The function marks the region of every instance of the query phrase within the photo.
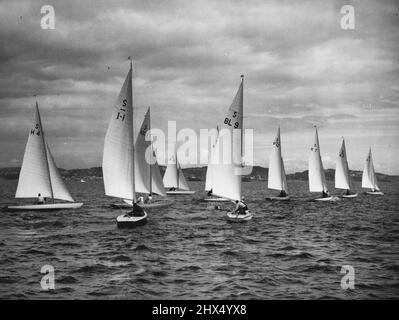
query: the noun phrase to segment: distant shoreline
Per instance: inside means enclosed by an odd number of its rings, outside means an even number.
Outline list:
[[[95,179],[102,178],[102,167],[91,167],[93,168],[75,169],[64,169],[60,168],[59,171],[64,178],[76,180],[85,179]],[[195,167],[182,169],[188,181],[205,181],[206,171],[206,166],[201,167]],[[268,173],[268,168],[258,166],[254,166],[251,174],[243,177],[243,181],[267,181]],[[8,167],[6,168],[0,168],[0,178],[8,180],[15,180],[19,178],[20,167]],[[287,174],[287,179],[292,180],[308,180],[308,171],[306,170],[301,172],[297,172],[292,174]],[[399,181],[399,176],[376,173],[378,181],[385,182]],[[351,170],[350,175],[354,181],[361,181],[362,177],[362,171],[356,170]],[[334,179],[335,169],[326,169],[325,171],[326,179],[330,181]],[[161,172],[163,174],[165,170],[166,166],[160,166]]]

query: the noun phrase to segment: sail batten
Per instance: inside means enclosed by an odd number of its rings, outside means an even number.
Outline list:
[[[309,168],[308,172],[309,184],[309,188],[310,192],[328,192],[328,188],[326,182],[324,170],[320,152],[320,148],[317,128],[315,128],[315,136],[313,146],[311,147],[309,159]]]

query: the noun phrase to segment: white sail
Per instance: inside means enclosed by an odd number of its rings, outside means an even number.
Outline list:
[[[34,122],[29,131],[29,133],[19,177],[15,198],[33,198],[37,197],[39,193],[44,197],[51,197],[52,195],[48,164],[46,154],[45,142],[42,136],[43,133],[38,105],[36,102],[35,113],[35,117]]]
[[[182,190],[190,190],[190,189],[186,180],[183,173],[182,169],[178,163],[179,169],[178,168],[179,176],[179,181],[178,188]]]
[[[345,141],[343,140],[336,164],[335,177],[335,188],[344,189],[350,190],[351,188],[350,178],[346,152]]]
[[[103,163],[102,163],[105,194],[111,196],[118,197],[126,199],[135,200],[133,180],[133,149],[133,120],[132,91],[132,68],[130,68],[112,112],[112,115],[106,135],[104,144]]]
[[[177,153],[176,144],[174,144],[174,146],[175,154],[171,156],[171,157],[168,162],[167,166],[163,179],[163,181],[165,188],[175,188],[183,190],[190,190],[187,182],[185,178],[182,170],[177,160]]]
[[[73,202],[74,200],[71,195],[64,182],[58,170],[53,157],[50,150],[49,146],[46,144],[47,150],[47,156],[49,165],[49,169],[51,181],[51,184],[53,192],[53,196],[55,199],[59,199],[68,201]]]
[[[240,170],[242,166],[242,147],[241,143],[242,139],[243,117],[243,78],[240,85],[240,86],[234,99],[227,113],[220,131],[218,137],[212,158],[213,162],[212,176],[213,182],[213,194],[217,196],[235,200],[241,200],[241,179]],[[223,152],[224,145],[228,146],[229,152]]]
[[[365,188],[369,188],[374,189],[378,191],[380,190],[377,184],[377,180],[375,174],[373,162],[372,157],[371,149],[370,147],[369,151],[365,164],[362,177],[362,187]]]
[[[138,135],[136,140],[135,149],[135,176],[134,174],[135,182],[135,191],[142,193],[150,193],[151,185],[151,178],[150,165],[146,158],[146,152],[150,151],[151,141],[146,141],[145,137],[147,132],[150,128],[150,114],[148,110],[145,116]]]
[[[268,179],[268,188],[276,190],[283,190],[288,193],[288,190],[286,189],[287,185],[283,161],[281,153],[281,145],[280,128],[279,126],[277,133],[275,140],[274,140],[270,158],[269,160]]]
[[[212,160],[214,151],[218,137],[219,131],[218,127],[217,126],[216,131],[213,131],[215,134],[216,135],[211,137],[212,141],[212,143],[209,154],[208,155],[208,164],[206,174],[205,190],[209,192],[212,188],[213,174],[212,175],[213,165]]]
[[[166,196],[165,188],[160,170],[158,163],[156,159],[156,154],[154,150],[153,152],[153,158],[154,160],[152,165],[151,168],[152,186],[151,191],[156,194],[163,196]]]
[[[167,164],[166,170],[164,174],[163,181],[165,188],[178,188],[178,183],[179,185],[178,178],[178,171],[177,166],[176,151],[175,154],[170,157]],[[176,146],[174,145],[175,150],[176,150]]]
[[[49,148],[45,141],[44,136],[43,127],[41,121],[40,114],[37,102],[36,101],[35,110],[35,117],[33,125],[29,131],[28,141],[26,147],[17,187],[15,198],[32,198],[37,197],[39,193],[44,197],[64,200],[73,202],[73,199],[65,185],[59,172]]]
[[[309,178],[309,188],[310,192],[323,192],[321,191],[327,192],[328,190],[326,182],[324,170],[320,153],[320,150],[317,127],[315,130],[315,136],[314,143],[311,149],[309,160],[308,176]]]

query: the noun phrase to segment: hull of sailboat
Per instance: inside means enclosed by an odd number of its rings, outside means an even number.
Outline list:
[[[212,197],[208,198],[204,198],[203,201],[206,202],[231,202],[231,200],[229,199],[217,197]]]
[[[183,190],[178,190],[174,191],[167,191],[166,194],[169,195],[191,195],[195,193],[197,191]]]
[[[118,228],[133,228],[139,226],[145,225],[148,221],[148,217],[146,212],[144,210],[144,215],[139,217],[131,216],[127,214],[123,214],[117,217],[117,224]]]
[[[330,197],[325,197],[313,199],[316,201],[335,201],[339,200],[339,198],[335,196],[328,196]]]
[[[274,200],[279,201],[286,201],[290,200],[291,197],[289,196],[282,197],[276,196],[274,197],[269,197],[265,199],[272,201]]]
[[[228,221],[236,223],[239,223],[246,222],[252,219],[253,215],[253,214],[248,211],[249,212],[244,215],[238,215],[237,213],[233,212],[231,212],[227,213],[227,217]]]
[[[380,191],[367,191],[369,192],[365,192],[365,194],[370,195],[384,195],[384,193]]]
[[[149,203],[141,203],[140,206],[141,207],[145,209],[149,209],[162,208],[168,207],[172,205],[174,201],[170,200],[154,200],[153,202]],[[116,203],[109,205],[114,209],[130,209],[132,208],[132,204],[131,202],[125,201],[125,203],[121,204]]]
[[[31,211],[54,210],[71,209],[75,209],[80,207],[84,204],[82,203],[53,203],[49,204],[40,204],[28,205],[12,206],[8,206],[8,210],[15,211]]]
[[[348,194],[350,195],[344,194],[341,196],[344,198],[354,198],[358,196],[358,194],[356,193],[354,194]]]

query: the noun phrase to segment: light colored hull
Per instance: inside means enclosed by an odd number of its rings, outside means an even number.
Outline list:
[[[166,194],[169,195],[191,195],[195,193],[197,191],[183,190],[178,190],[174,191],[167,191]]]
[[[162,200],[154,200],[150,203],[138,203],[139,206],[145,209],[149,209],[160,208],[168,207],[173,204],[173,201],[164,199]],[[128,209],[132,208],[132,201],[130,200],[124,200],[125,204],[111,204],[111,207],[115,209]]]
[[[144,225],[148,222],[148,216],[146,212],[144,210],[144,215],[140,217],[130,216],[128,214],[124,214],[120,215],[116,218],[118,228],[131,228]]]
[[[212,198],[204,198],[203,201],[208,202],[231,202],[232,200],[224,198],[210,197]]]
[[[233,222],[239,223],[246,222],[252,219],[253,215],[252,213],[248,212],[247,214],[243,215],[239,215],[233,212],[229,212],[228,214],[227,212],[227,217],[228,221]]]
[[[358,196],[357,192],[356,194],[352,194],[348,195],[344,194],[341,196],[344,198],[354,198]]]
[[[269,197],[265,199],[270,200],[272,201],[274,200],[281,201],[286,201],[290,200],[290,196],[282,197],[277,196],[273,197]]]
[[[24,205],[16,206],[8,206],[8,209],[14,211],[29,211],[36,210],[34,211],[45,210],[52,210],[71,209],[75,209],[80,207],[84,204],[82,203],[50,203],[52,204],[47,203],[47,204]]]
[[[366,193],[366,194],[371,195],[384,195],[384,193],[380,191],[369,191],[367,192]]]
[[[329,196],[331,197],[319,198],[313,199],[316,201],[335,201],[339,200],[339,198],[335,196]]]

